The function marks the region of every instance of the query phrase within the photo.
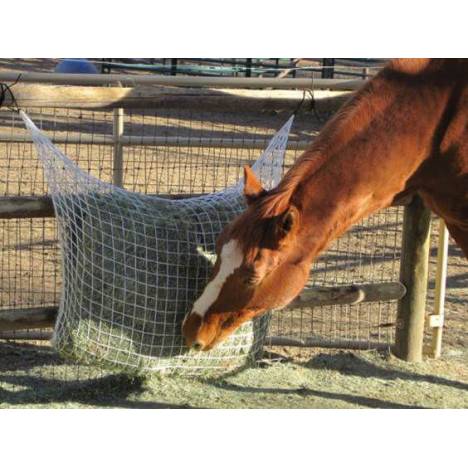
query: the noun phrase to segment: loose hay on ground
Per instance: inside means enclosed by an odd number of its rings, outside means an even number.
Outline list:
[[[191,378],[176,376],[133,377],[88,366],[80,366],[78,374],[76,365],[68,364],[58,357],[49,347],[0,343],[0,408],[11,407],[86,408],[101,407],[150,408],[398,408],[468,408],[468,379],[467,354],[445,357],[440,360],[428,360],[420,364],[407,364],[389,355],[375,352],[335,352],[328,350],[304,351],[293,359],[284,357],[267,359],[261,367],[247,369],[222,378]]]

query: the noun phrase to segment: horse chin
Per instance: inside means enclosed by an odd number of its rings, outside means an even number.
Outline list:
[[[226,316],[221,315],[217,317],[216,316],[215,325],[210,327],[208,323],[204,324],[208,327],[205,329],[201,325],[197,338],[200,345],[200,351],[208,351],[219,345],[225,341],[244,323],[253,317],[251,313],[245,313],[247,314],[237,315],[236,320],[231,320],[230,314]],[[229,326],[225,325],[226,321],[230,322]]]
[[[194,348],[200,351],[209,351],[223,342],[231,336],[242,324],[258,315],[260,311],[254,310],[250,310],[235,314],[229,313],[210,314],[203,318],[195,313],[189,314],[184,320],[182,328],[182,333],[185,339],[186,346],[189,348]]]
[[[200,348],[200,351],[207,352],[211,350],[221,342],[223,341],[221,340],[216,340],[215,338],[215,340],[208,344]]]
[[[200,335],[199,342],[201,346],[199,351],[209,351],[228,339],[232,334],[240,325],[234,327],[228,331],[222,328],[220,323],[213,336],[209,340],[206,333],[204,337],[202,333]]]
[[[197,339],[197,335],[199,330],[202,325],[202,319],[199,315],[194,313],[189,313],[185,318],[182,325],[182,334],[184,337],[186,345],[190,349]]]

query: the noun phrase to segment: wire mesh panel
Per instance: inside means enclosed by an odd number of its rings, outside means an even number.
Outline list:
[[[287,118],[287,114],[242,116],[231,114],[196,113],[189,111],[165,112],[147,110],[128,112],[125,116],[125,134],[137,138],[152,136],[169,139],[162,146],[140,145],[124,146],[123,151],[123,187],[132,191],[151,194],[192,194],[209,193],[227,188],[241,178],[243,164],[252,164],[268,141]],[[1,303],[1,309],[57,304],[61,286],[60,259],[58,253],[56,224],[54,219],[1,219],[3,241],[0,261],[4,264]],[[105,136],[113,135],[113,113],[63,109],[27,109],[28,114],[53,141],[60,140],[55,145],[88,173],[105,182],[111,182],[113,175],[113,146],[111,141],[105,144],[94,142]],[[16,141],[0,142],[0,192],[1,196],[44,195],[47,191],[42,166],[17,114],[2,109],[0,113],[0,134],[9,137],[15,136]],[[227,147],[195,146],[198,140],[211,137],[228,143],[234,138],[256,142],[256,148],[242,147]],[[295,125],[295,136],[314,134],[321,124],[313,121],[311,125],[304,119]],[[287,167],[298,152],[291,150],[286,153]],[[193,146],[181,146],[173,139],[186,138]],[[80,143],[88,135],[91,141]],[[31,274],[36,278],[33,284],[30,279]]]
[[[223,113],[145,109],[126,111],[124,117],[124,135],[132,138],[132,144],[123,145],[123,187],[130,191],[155,194],[191,194],[210,193],[228,187],[241,177],[243,164],[252,164],[258,152],[258,146],[266,143],[288,116],[284,113]],[[61,285],[61,277],[55,221],[51,219],[26,220],[2,220],[4,243],[1,260],[5,266],[1,308],[58,304]],[[401,208],[391,208],[365,220],[336,242],[315,262],[311,274],[311,284],[323,286],[393,281],[397,280],[400,239]],[[396,303],[374,303],[351,306],[331,306],[275,312],[270,328],[270,335],[298,337],[317,337],[324,342],[360,340],[364,343],[390,343],[393,337]],[[52,139],[57,147],[78,164],[83,170],[105,182],[111,182],[113,177],[113,113],[70,109],[44,108],[28,110],[28,114]],[[30,141],[0,143],[2,172],[1,191],[3,195],[42,195],[47,191],[43,173]],[[326,120],[326,115],[303,113],[296,117],[285,158],[284,170],[288,169],[302,151],[295,148],[298,141],[311,141]],[[27,136],[17,115],[3,110],[0,114],[2,134]],[[158,146],[148,143],[148,138],[157,138]],[[24,250],[17,249],[20,244],[25,245]]]
[[[364,59],[360,58],[342,59],[294,58],[266,58],[262,59],[254,58],[193,58],[163,59],[135,58],[133,59],[113,59],[92,60],[94,64],[102,69],[103,73],[134,73],[209,76],[264,77],[282,77],[286,76],[320,78],[363,78],[375,73],[378,69],[382,68],[385,60],[381,59]]]
[[[402,207],[393,207],[373,215],[354,226],[350,231],[330,245],[326,252],[317,259],[312,266],[309,286],[336,286],[343,285],[393,282],[399,280],[399,263],[401,248],[401,235]],[[377,345],[392,345],[394,338],[394,328],[396,316],[397,303],[393,301],[364,303],[352,305],[334,305],[275,312],[270,327],[270,334],[306,340],[317,345],[347,347],[371,347]]]
[[[0,258],[0,282],[1,286],[0,299],[0,310],[24,307],[32,307],[40,305],[49,306],[56,305],[59,299],[60,277],[60,264],[58,250],[55,219],[28,219],[0,220],[0,228],[2,248]]]

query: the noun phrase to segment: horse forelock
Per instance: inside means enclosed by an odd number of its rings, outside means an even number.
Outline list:
[[[237,239],[242,247],[247,260],[253,260],[248,257],[254,254],[255,248],[269,244],[274,240],[275,229],[274,224],[278,216],[282,215],[289,207],[292,194],[292,188],[284,184],[268,192],[251,205],[237,221],[232,227],[231,233],[231,238]]]

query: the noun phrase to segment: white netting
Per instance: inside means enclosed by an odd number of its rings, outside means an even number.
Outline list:
[[[63,271],[63,288],[53,343],[62,355],[87,363],[106,365],[129,371],[175,371],[192,373],[210,369],[232,370],[254,360],[262,348],[269,321],[268,315],[245,324],[228,340],[210,352],[198,352],[186,349],[181,334],[181,322],[208,281],[214,260],[215,241],[224,226],[245,209],[241,182],[221,192],[182,200],[172,200],[127,191],[90,176],[62,153],[34,124],[25,113],[21,112],[25,125],[29,129],[44,167],[58,222]],[[253,167],[267,189],[274,187],[280,180],[285,149],[293,118],[292,116],[274,137]]]

